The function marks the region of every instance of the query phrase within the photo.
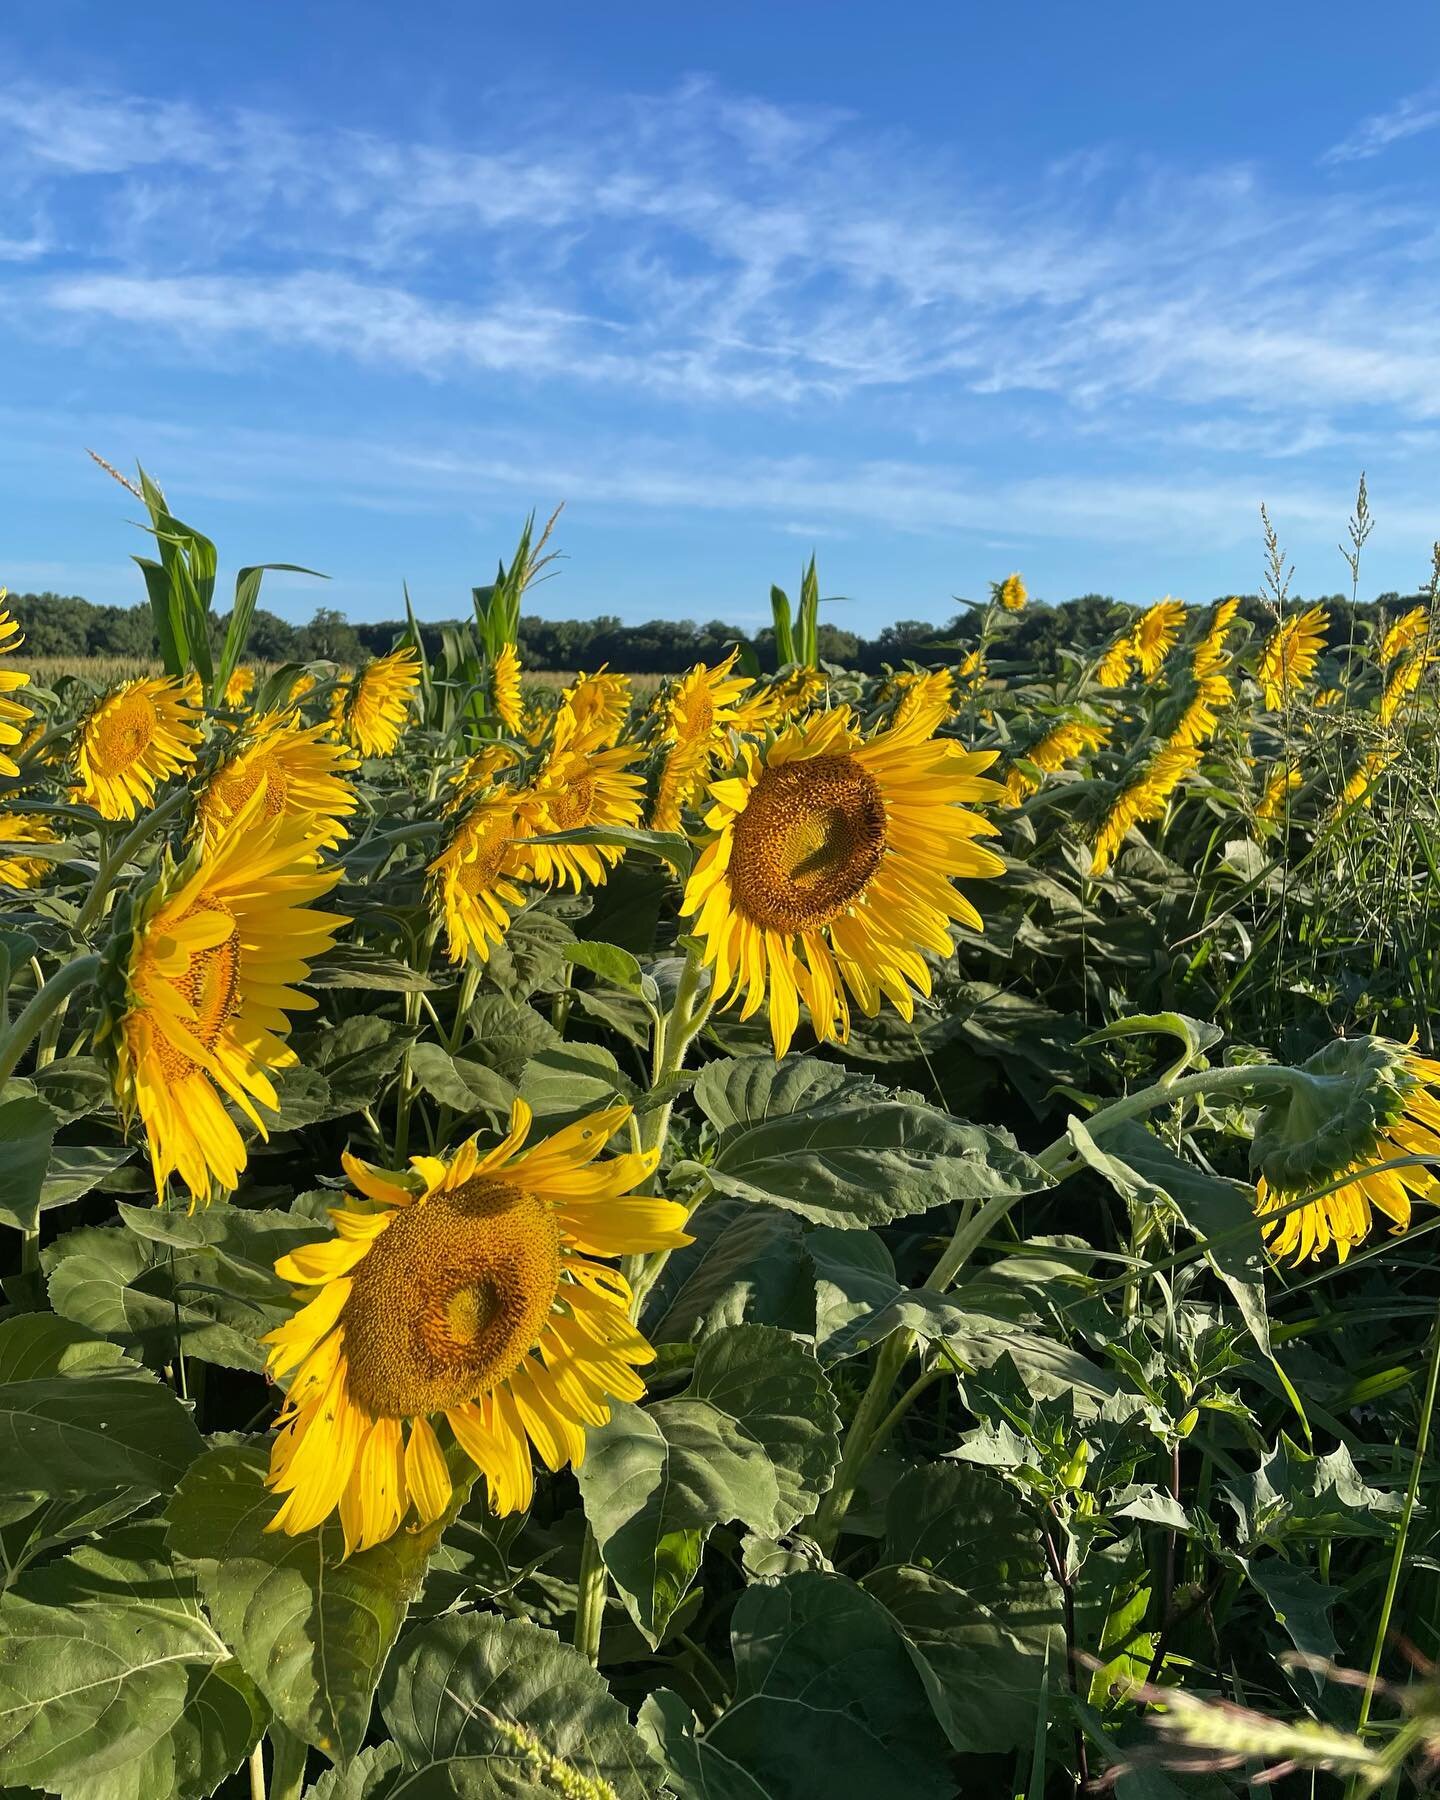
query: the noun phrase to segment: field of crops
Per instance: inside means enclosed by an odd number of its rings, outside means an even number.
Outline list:
[[[261,575],[242,571],[226,629],[213,631],[215,551],[145,484],[161,559],[146,570],[160,653],[156,670],[32,667],[0,617],[0,1215],[12,1250],[0,1334],[0,1788],[84,1800],[488,1800],[786,1800],[1117,1793],[1124,1800],[1236,1793],[1413,1794],[1440,1742],[1440,1549],[1429,1441],[1440,1363],[1436,1308],[1440,815],[1440,552],[1426,597],[1339,649],[1323,610],[1293,602],[1274,547],[1269,628],[1168,599],[1121,617],[1105,653],[1042,678],[1006,653],[1027,593],[1017,575],[995,585],[976,648],[950,666],[865,678],[818,662],[815,585],[776,607],[777,673],[732,658],[640,692],[613,670],[532,683],[513,650],[522,596],[548,555],[529,535],[433,660],[408,641],[361,669],[244,662]]]

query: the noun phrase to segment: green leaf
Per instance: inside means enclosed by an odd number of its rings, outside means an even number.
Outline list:
[[[519,1079],[519,1089],[541,1124],[552,1128],[576,1116],[634,1098],[633,1086],[621,1072],[613,1053],[603,1046],[585,1043],[557,1043],[527,1061]]]
[[[185,1354],[228,1367],[263,1371],[266,1355],[258,1340],[293,1312],[289,1286],[273,1273],[276,1258],[327,1235],[323,1225],[287,1213],[223,1206],[189,1216],[149,1208],[121,1207],[123,1225],[86,1228],[62,1236],[43,1253],[51,1303],[58,1313],[116,1340],[128,1351],[153,1364],[171,1359],[178,1343]]]
[[[656,1343],[701,1341],[727,1326],[744,1323],[766,1324],[809,1335],[814,1323],[815,1306],[801,1223],[793,1215],[719,1198],[703,1208],[688,1229],[705,1232],[704,1241],[682,1253],[689,1265],[662,1315],[646,1334]]]
[[[436,991],[443,983],[413,969],[407,964],[360,945],[340,943],[327,950],[323,960],[315,965],[305,979],[304,986],[320,989],[348,989],[380,992],[411,993]]]
[[[0,1779],[16,1784],[35,1783],[72,1800],[200,1800],[243,1760],[264,1726],[263,1708],[202,1613],[193,1579],[168,1565],[161,1528],[154,1522],[113,1531],[108,1539],[24,1576],[0,1604]]]
[[[1404,1508],[1400,1495],[1374,1488],[1363,1481],[1345,1444],[1317,1458],[1282,1434],[1251,1475],[1236,1475],[1223,1484],[1226,1497],[1239,1518],[1242,1546],[1248,1549],[1295,1540],[1313,1541],[1340,1538],[1388,1538]]]
[[[838,1415],[826,1378],[808,1349],[785,1333],[768,1327],[741,1324],[718,1332],[699,1346],[688,1391],[643,1409],[617,1404],[607,1425],[590,1432],[585,1462],[577,1473],[585,1509],[607,1567],[634,1622],[652,1645],[658,1643],[697,1574],[706,1535],[715,1525],[736,1520],[771,1538],[787,1532],[814,1509],[831,1480],[838,1453]]]
[[[33,1230],[38,1226],[41,1199],[53,1141],[59,1122],[55,1114],[41,1099],[20,1097],[0,1103],[0,1221],[18,1230]]]
[[[1206,1259],[1229,1290],[1244,1321],[1264,1356],[1271,1356],[1269,1317],[1264,1288],[1268,1259],[1254,1206],[1254,1189],[1246,1184],[1211,1175],[1178,1157],[1142,1126],[1130,1121],[1105,1134],[1102,1148],[1078,1119],[1069,1120],[1069,1135],[1083,1159],[1128,1202],[1172,1206],[1205,1249]]]
[[[422,1580],[440,1528],[400,1532],[385,1542],[342,1561],[343,1539],[337,1523],[296,1537],[264,1530],[277,1509],[277,1498],[263,1485],[269,1457],[263,1447],[229,1444],[210,1449],[192,1466],[167,1507],[171,1550],[193,1570],[210,1616],[278,1718],[290,1731],[341,1763],[356,1755],[364,1740],[376,1683]]]
[[[412,1076],[426,1092],[461,1116],[480,1111],[502,1120],[508,1117],[515,1090],[511,1083],[486,1065],[467,1057],[452,1056],[438,1044],[423,1041],[412,1046],[410,1065]]]
[[[392,1790],[395,1795],[493,1797],[580,1793],[587,1781],[623,1800],[651,1800],[662,1774],[620,1703],[582,1654],[529,1622],[474,1612],[440,1618],[411,1633],[387,1677],[381,1703],[384,1719],[409,1771]],[[443,1779],[432,1785],[419,1778],[432,1771]]]
[[[714,1157],[704,1170],[716,1190],[744,1200],[780,1207],[822,1224],[849,1226],[875,1224],[924,1212],[949,1200],[980,1200],[1039,1191],[1050,1179],[1002,1133],[967,1123],[832,1064],[800,1056],[778,1064],[769,1056],[713,1061],[699,1075],[692,1091],[718,1134]]]
[[[558,1033],[533,1007],[494,993],[479,995],[472,1005],[469,1017],[474,1039],[470,1054],[511,1083],[519,1082],[527,1063],[540,1052],[559,1043]]]
[[[393,1779],[401,1768],[402,1760],[398,1747],[387,1741],[365,1749],[345,1768],[334,1767],[327,1771],[306,1791],[304,1800],[378,1800],[390,1790]]]
[[[1306,1569],[1275,1555],[1242,1561],[1247,1580],[1266,1601],[1277,1621],[1300,1653],[1324,1663],[1334,1659],[1340,1647],[1333,1630],[1331,1612],[1345,1590],[1326,1585]],[[1323,1677],[1317,1669],[1311,1673],[1317,1692],[1323,1687]]]
[[[37,1093],[64,1124],[112,1105],[112,1083],[108,1072],[97,1058],[76,1055],[54,1061],[31,1077]]]
[[[286,562],[241,568],[236,574],[234,599],[225,635],[219,667],[216,672],[216,692],[223,694],[226,683],[239,663],[246,644],[265,572],[294,572],[320,579],[329,579],[316,571]]]
[[[47,1496],[95,1495],[112,1488],[139,1487],[153,1493],[167,1491],[203,1448],[189,1410],[159,1381],[121,1356],[113,1346],[79,1334],[78,1326],[43,1315],[25,1315],[0,1322],[0,1493],[33,1493]]]
[[[372,1015],[358,1015],[344,1020],[336,1027],[312,1034],[303,1048],[301,1060],[319,1070],[328,1085],[328,1109],[322,1117],[343,1117],[373,1104],[384,1081],[398,1066],[412,1035],[391,1021]]]
[[[643,993],[643,973],[640,963],[633,954],[612,944],[586,940],[567,945],[565,953],[567,960],[628,993],[639,996]]]

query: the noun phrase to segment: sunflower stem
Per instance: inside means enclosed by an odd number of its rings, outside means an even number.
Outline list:
[[[140,819],[130,831],[102,855],[94,884],[75,922],[76,935],[84,936],[103,914],[114,880],[136,849],[160,827],[169,823],[190,796],[189,788],[182,786]]]
[[[303,1790],[308,1748],[304,1741],[276,1721],[272,1721],[267,1734],[271,1745],[271,1760],[269,1800],[299,1800]]]
[[[915,1334],[906,1328],[893,1332],[880,1347],[870,1381],[847,1430],[833,1484],[822,1499],[809,1534],[827,1556],[833,1552],[865,1466],[879,1440],[881,1423],[888,1423],[890,1393],[916,1341]]]
[[[248,1759],[248,1769],[251,1800],[267,1800],[266,1785],[263,1754],[264,1740],[263,1734],[257,1741]]]
[[[31,1043],[71,995],[93,980],[101,965],[99,954],[88,954],[73,959],[58,970],[40,987],[0,1041],[0,1085],[13,1074]]]
[[[593,1665],[598,1667],[607,1579],[607,1574],[593,1530],[587,1522],[581,1553],[573,1644]]]

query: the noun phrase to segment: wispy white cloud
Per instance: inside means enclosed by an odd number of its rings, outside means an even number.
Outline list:
[[[1390,108],[1367,118],[1323,154],[1321,161],[1329,166],[1364,160],[1380,155],[1394,143],[1440,128],[1440,82],[1419,92],[1403,98]]]

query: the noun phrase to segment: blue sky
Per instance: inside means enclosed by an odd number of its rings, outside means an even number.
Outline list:
[[[217,538],[224,563],[287,559],[328,571],[324,600],[361,619],[394,616],[404,577],[424,617],[461,611],[529,510],[565,499],[563,574],[538,593],[540,611],[761,620],[771,580],[790,585],[813,547],[826,591],[853,597],[837,620],[870,632],[892,617],[941,617],[1015,567],[1041,596],[1208,597],[1258,586],[1263,498],[1310,594],[1340,587],[1343,526],[1363,467],[1378,522],[1361,577],[1366,592],[1419,585],[1440,517],[1440,8],[1400,2],[1364,21],[1337,4],[1015,5],[727,0],[725,7],[255,0],[245,7],[7,0],[0,31],[0,583],[136,601],[134,504],[86,462],[84,447],[157,474],[178,511]],[[285,577],[266,602],[298,618],[318,601],[313,585]]]

